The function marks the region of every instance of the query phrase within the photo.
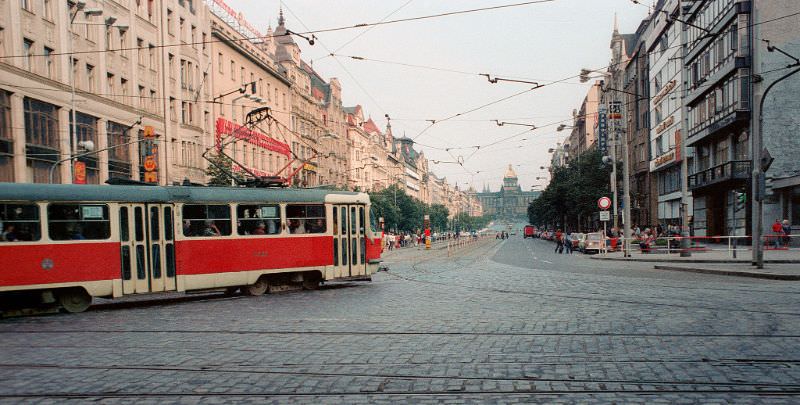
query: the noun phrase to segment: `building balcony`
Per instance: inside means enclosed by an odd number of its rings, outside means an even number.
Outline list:
[[[720,184],[725,182],[737,180],[746,180],[750,178],[751,174],[751,161],[747,160],[740,160],[738,161],[730,161],[702,171],[693,174],[688,177],[688,189],[694,190]]]

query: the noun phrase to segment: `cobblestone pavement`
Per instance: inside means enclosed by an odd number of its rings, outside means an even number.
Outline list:
[[[61,403],[65,401],[111,403],[456,403],[798,403],[800,395],[800,283],[652,270],[652,263],[597,262],[582,255],[555,255],[549,242],[517,238],[501,241],[490,239],[462,248],[449,258],[446,249],[392,251],[384,256],[390,271],[377,274],[371,283],[333,283],[317,291],[250,297],[216,297],[188,302],[167,302],[152,306],[108,306],[82,313],[0,320],[0,403]]]

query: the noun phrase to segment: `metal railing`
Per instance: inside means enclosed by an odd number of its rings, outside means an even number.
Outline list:
[[[692,189],[716,183],[727,180],[736,179],[747,179],[751,174],[751,161],[747,160],[738,160],[734,161],[729,161],[719,165],[701,171],[688,176],[688,187]]]

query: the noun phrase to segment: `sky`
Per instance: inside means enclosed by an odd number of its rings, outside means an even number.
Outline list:
[[[344,106],[359,105],[384,130],[389,114],[394,135],[411,137],[429,160],[431,171],[463,189],[471,185],[480,192],[485,185],[497,192],[509,164],[513,164],[523,190],[547,184],[550,155],[547,151],[568,136],[568,131],[556,132],[558,123],[570,124],[573,109],[578,109],[590,86],[575,78],[532,90],[535,85],[501,80],[494,84],[480,74],[544,84],[576,76],[582,68],[601,69],[610,63],[611,54],[609,46],[616,13],[621,33],[633,33],[650,9],[629,0],[554,0],[549,2],[406,22],[316,34],[314,46],[295,36],[304,58],[324,78],[336,77],[342,84]],[[514,0],[225,0],[233,9],[242,12],[250,23],[264,33],[269,25],[275,28],[281,5],[289,31],[303,32],[524,2]],[[509,97],[479,110],[475,108]],[[371,60],[354,60],[349,56],[357,56]]]

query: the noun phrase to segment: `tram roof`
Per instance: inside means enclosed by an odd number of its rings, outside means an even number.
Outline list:
[[[160,186],[115,185],[32,184],[28,183],[0,183],[0,200],[11,201],[94,201],[146,203],[187,202],[345,202],[342,196],[349,202],[368,203],[368,196],[364,193],[318,189],[280,188],[248,188],[214,187]]]

